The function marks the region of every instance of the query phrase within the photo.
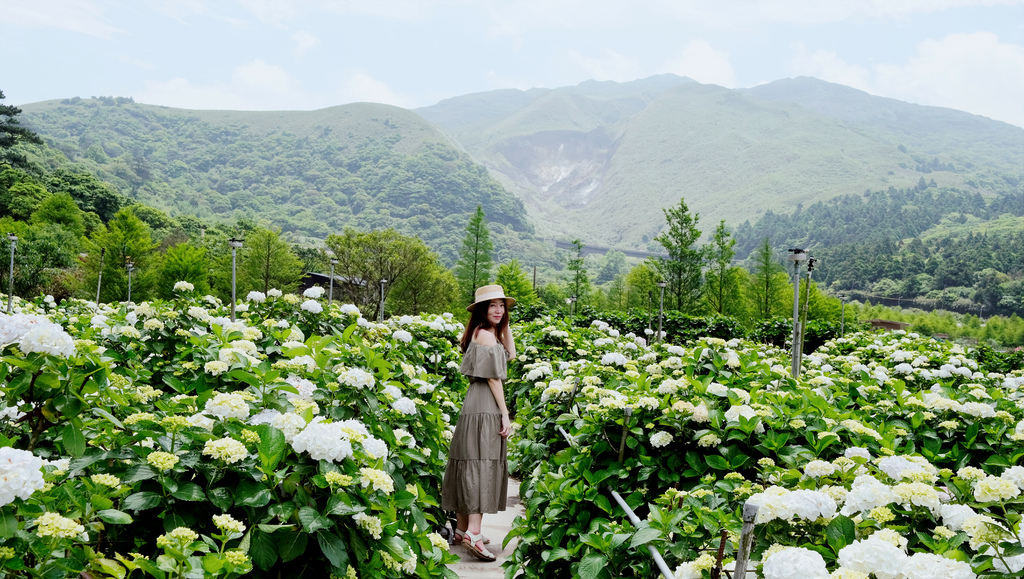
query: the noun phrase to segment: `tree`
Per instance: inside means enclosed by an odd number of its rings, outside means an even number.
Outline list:
[[[12,149],[20,143],[43,144],[43,140],[33,132],[20,125],[20,121],[17,117],[23,112],[18,107],[0,104],[0,164],[9,164],[14,167],[28,167],[26,156]],[[2,90],[0,90],[0,101],[6,98]]]
[[[179,281],[185,281],[193,284],[195,291],[200,295],[204,295],[210,292],[209,277],[210,263],[205,249],[196,247],[188,243],[180,243],[169,248],[163,256],[160,266],[156,294],[162,298],[167,299],[173,298],[175,294],[173,287]]]
[[[518,260],[513,258],[509,263],[500,265],[497,270],[496,283],[502,286],[506,296],[516,299],[519,306],[528,307],[537,303],[539,299],[526,273],[522,269]]]
[[[265,293],[270,289],[275,288],[287,293],[296,291],[302,278],[302,263],[293,253],[289,244],[279,238],[279,230],[258,228],[248,234],[237,258],[236,294],[244,295],[248,292],[255,290]]]
[[[449,293],[450,287],[442,278],[447,275],[438,264],[437,257],[419,238],[403,236],[392,228],[368,232],[346,229],[342,235],[330,235],[325,242],[339,260],[334,273],[342,280],[335,287],[336,293],[342,295],[342,300],[358,305],[365,316],[375,319],[379,316],[380,301],[382,292],[387,311],[394,313],[418,313],[424,309],[434,309],[438,303],[451,304],[453,300],[465,303]],[[395,300],[388,299],[394,292]]]
[[[46,198],[31,216],[32,223],[52,223],[63,227],[78,237],[82,237],[85,233],[83,214],[69,194],[61,193]]]
[[[145,299],[151,288],[153,278],[151,268],[155,249],[157,244],[153,241],[149,227],[137,217],[130,206],[117,212],[109,222],[106,229],[98,231],[86,244],[88,255],[85,265],[86,281],[83,292],[88,299],[96,299],[95,289],[100,271],[101,260],[103,265],[100,301],[105,302],[127,300],[127,264],[130,260],[134,265],[132,296],[134,301]]]
[[[566,270],[569,272],[568,285],[568,290],[570,294],[569,298],[575,298],[577,305],[582,305],[588,303],[588,298],[590,290],[590,282],[582,253],[584,245],[580,239],[576,239],[572,241],[573,250],[575,257],[569,259]]]
[[[493,245],[489,237],[489,232],[482,206],[478,206],[466,228],[466,233],[460,255],[455,267],[455,276],[458,281],[462,295],[467,299],[467,303],[472,301],[476,288],[487,284],[490,279],[490,271],[493,264],[492,257]]]
[[[667,259],[648,259],[667,284],[666,291],[670,304],[669,309],[673,309],[686,313],[696,313],[701,307],[702,273],[705,258],[703,249],[695,246],[701,234],[697,226],[699,215],[690,213],[684,199],[680,199],[679,206],[663,210],[669,230],[658,235],[655,239],[664,247],[668,254]]]
[[[50,195],[46,189],[32,181],[22,181],[10,187],[8,191],[9,197],[9,202],[8,209],[11,215],[22,220],[28,220],[30,217]]]
[[[49,175],[47,187],[51,193],[68,192],[83,211],[96,213],[104,223],[108,221],[123,207],[129,204],[128,200],[110,185],[100,180],[92,174],[83,172],[74,172],[68,169],[60,168]]]
[[[736,243],[722,219],[716,229],[712,241],[706,250],[709,264],[709,268],[706,274],[704,296],[710,310],[715,313],[722,315],[737,315],[742,313],[742,302],[739,283],[738,268],[732,266],[732,260],[736,253],[734,247]]]
[[[751,299],[753,312],[757,320],[769,319],[778,315],[785,315],[787,311],[787,291],[790,287],[787,281],[787,275],[783,267],[775,258],[769,239],[765,238],[762,244],[755,252],[748,294]]]
[[[614,250],[610,250],[605,254],[604,259],[599,272],[595,280],[596,284],[603,284],[611,281],[626,269],[626,257],[624,253]]]
[[[658,289],[657,284],[660,275],[647,261],[632,268],[626,276],[626,281],[629,296],[628,303],[628,308],[639,308],[646,311],[652,307],[655,293]]]

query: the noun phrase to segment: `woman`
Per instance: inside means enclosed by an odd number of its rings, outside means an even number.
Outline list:
[[[442,508],[456,513],[456,530],[454,539],[461,542],[473,556],[485,561],[493,561],[497,558],[483,546],[490,541],[481,534],[483,513],[495,513],[506,508],[508,473],[506,454],[506,439],[512,430],[503,390],[507,361],[515,357],[515,348],[509,328],[508,309],[515,305],[515,300],[505,296],[501,285],[489,285],[477,288],[474,302],[466,308],[472,313],[461,338],[463,360],[460,371],[468,377],[470,383],[451,443],[442,489]]]

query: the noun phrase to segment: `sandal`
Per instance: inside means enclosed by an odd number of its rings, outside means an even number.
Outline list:
[[[482,543],[484,538],[482,534],[472,534],[467,531],[464,535],[463,544],[471,555],[481,560],[491,562],[496,561],[496,556],[488,551],[486,548],[478,548],[476,543]]]
[[[463,543],[463,537],[467,534],[465,530],[461,530],[456,528],[454,532],[453,537],[454,543]],[[484,544],[490,544],[491,540],[483,535],[482,539]]]

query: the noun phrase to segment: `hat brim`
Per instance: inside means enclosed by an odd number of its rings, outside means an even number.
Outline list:
[[[506,305],[506,309],[510,309],[515,306],[516,302],[514,298],[505,296],[507,297],[500,297],[484,299],[473,303],[466,307],[467,312],[473,312],[477,304],[493,301],[491,300],[495,299],[501,299],[505,301]]]

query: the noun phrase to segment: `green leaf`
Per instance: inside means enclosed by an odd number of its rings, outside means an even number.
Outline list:
[[[111,423],[118,428],[124,430],[125,428],[121,421],[115,417],[107,411],[101,408],[93,408],[93,413],[105,419]]]
[[[662,534],[660,530],[647,526],[642,526],[634,532],[630,544],[630,548],[641,546],[653,540],[661,538]]]
[[[197,484],[189,482],[182,485],[175,491],[171,493],[171,495],[181,500],[193,502],[203,501],[206,497],[201,488]]]
[[[607,562],[607,556],[595,554],[591,554],[584,557],[580,563],[578,569],[578,574],[581,579],[595,579],[604,568]]]
[[[122,501],[122,508],[135,511],[140,511],[149,509],[155,507],[161,503],[162,499],[161,495],[155,492],[145,491],[141,491],[128,496]]]
[[[227,511],[232,506],[234,501],[230,489],[223,487],[211,489],[206,493],[211,503],[222,511]]]
[[[331,532],[325,530],[317,531],[317,540],[321,550],[334,567],[341,568],[345,565],[348,565],[349,557],[344,543],[339,536]]]
[[[704,457],[708,465],[715,470],[724,471],[732,470],[730,467],[729,462],[723,457],[719,455],[709,454]]]
[[[569,557],[569,553],[565,548],[557,547],[552,549],[543,551],[541,554],[542,561],[547,562],[555,561]]]
[[[262,471],[268,475],[273,472],[284,455],[287,445],[284,434],[280,430],[269,425],[264,424],[258,426],[257,431],[260,437],[260,442],[257,449]]]
[[[127,483],[132,483],[155,478],[159,475],[152,467],[147,464],[138,464],[130,467],[127,470],[124,477],[122,477],[122,482]]]
[[[409,556],[409,548],[407,543],[397,537],[391,536],[387,536],[381,541],[385,548],[396,558],[401,561],[407,559]]]
[[[298,515],[299,520],[302,524],[306,533],[314,533],[319,530],[329,528],[333,525],[332,521],[311,507],[307,506],[300,508]]]
[[[81,431],[76,425],[72,423],[65,426],[62,432],[62,438],[66,451],[73,457],[79,457],[84,453],[86,445],[85,439]]]
[[[9,508],[5,507],[0,510],[0,538],[9,538],[14,536],[18,529],[18,521],[13,510],[13,507]]]
[[[227,376],[246,383],[256,388],[260,388],[261,384],[259,379],[246,370],[238,369],[228,372]]]
[[[834,553],[838,554],[841,549],[856,540],[856,526],[850,518],[842,515],[837,515],[829,524],[826,528],[826,536],[828,544]]]
[[[133,520],[131,516],[121,511],[114,509],[106,509],[98,512],[97,514],[101,520],[108,523],[115,524],[130,524]]]
[[[277,547],[276,541],[268,534],[255,530],[249,551],[249,554],[254,564],[262,570],[269,570],[274,565],[278,558]]]
[[[279,551],[282,562],[288,562],[304,554],[308,541],[309,535],[299,530],[293,531],[280,531],[274,534],[275,538],[278,542]]]
[[[240,482],[235,494],[237,504],[246,506],[259,507],[267,505],[270,501],[272,496],[269,490],[259,483],[251,480],[244,480]]]

